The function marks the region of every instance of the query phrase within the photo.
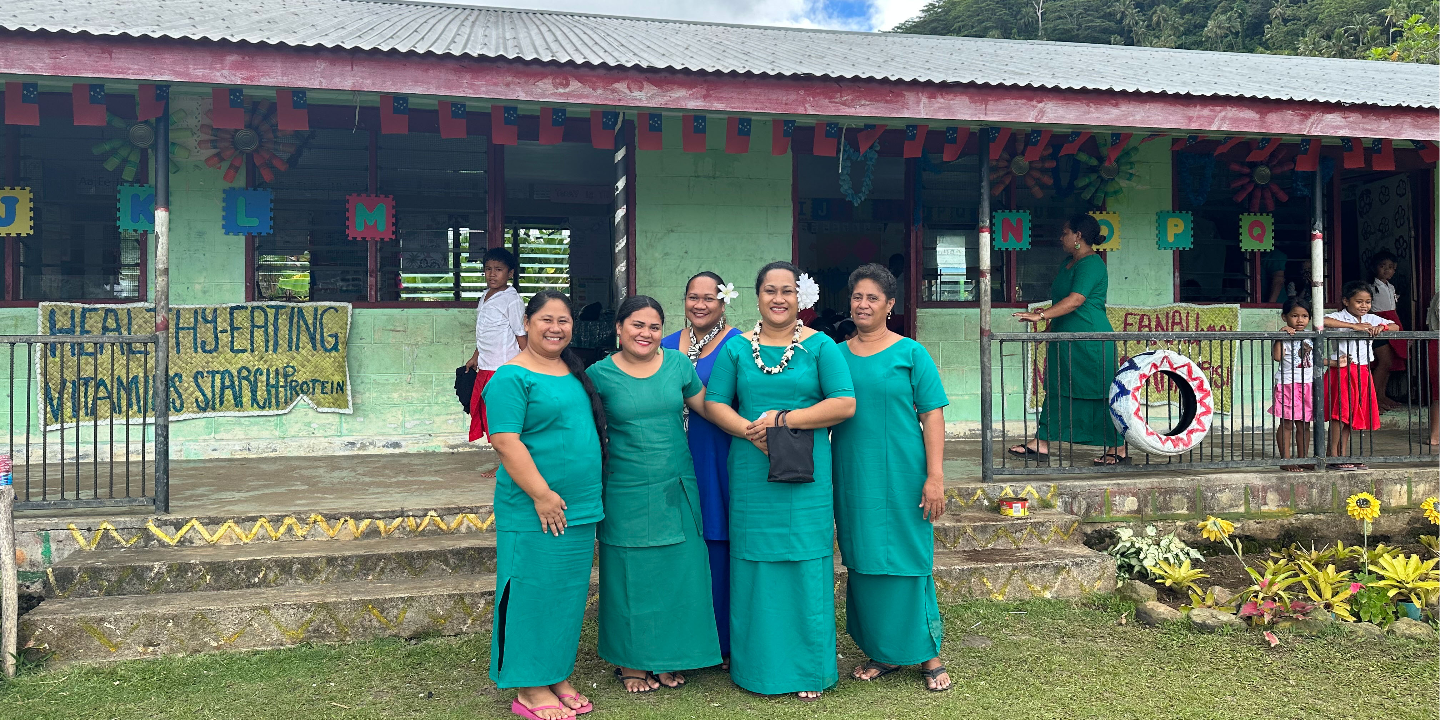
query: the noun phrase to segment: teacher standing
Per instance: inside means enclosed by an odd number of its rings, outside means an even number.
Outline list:
[[[699,493],[704,539],[707,547],[711,577],[712,598],[721,653],[725,659],[730,656],[730,549],[728,527],[730,488],[727,464],[731,445],[730,435],[697,413],[688,413],[686,424],[686,433]],[[738,293],[717,274],[707,271],[696,274],[687,282],[684,299],[685,317],[688,327],[662,338],[662,348],[677,350],[690,360],[702,384],[708,384],[720,348],[740,331],[727,323],[725,310]]]
[[[592,703],[567,680],[574,669],[589,588],[597,525],[604,517],[601,490],[605,418],[600,397],[575,353],[569,349],[574,321],[567,296],[554,290],[543,290],[535,294],[525,308],[526,345],[520,354],[499,368],[484,390],[491,443],[502,460],[494,492],[497,556],[496,591],[489,676],[499,688],[517,688],[512,713],[534,720],[561,720],[592,711]]]
[[[1011,454],[1029,459],[1048,460],[1051,441],[1103,447],[1103,454],[1094,460],[1096,465],[1130,464],[1122,436],[1112,421],[1108,402],[1109,392],[1118,364],[1115,343],[1106,341],[1050,341],[1047,348],[1044,383],[1045,399],[1037,422],[1035,439],[1008,449]],[[1070,257],[1055,277],[1051,287],[1051,306],[1037,311],[1014,313],[1014,317],[1029,323],[1049,322],[1048,332],[1114,332],[1106,312],[1108,277],[1106,264],[1093,247],[1102,239],[1097,219],[1082,212],[1067,219],[1060,236],[1061,246]]]
[[[707,388],[707,413],[715,424],[742,441],[733,443],[729,460],[731,488],[730,527],[731,557],[731,676],[739,687],[760,694],[796,693],[801,700],[813,700],[837,681],[834,609],[834,524],[829,428],[851,417],[856,409],[850,371],[832,339],[799,323],[798,312],[813,305],[819,294],[814,282],[789,262],[772,262],[761,269],[755,284],[761,319],[752,331],[731,340],[721,349]],[[788,410],[788,428],[813,431],[813,482],[770,482],[766,429],[775,426],[782,410]]]
[[[839,347],[855,379],[856,415],[834,427],[834,472],[837,536],[843,562],[848,567],[846,605],[847,631],[870,660],[852,671],[856,679],[873,680],[911,665],[920,665],[928,691],[949,691],[952,682],[939,657],[943,631],[933,578],[934,552],[934,520],[945,513],[943,460],[944,442],[943,409],[949,402],[933,359],[919,343],[887,329],[886,322],[894,307],[899,283],[885,267],[868,263],[850,275],[850,312],[859,333]]]
[[[621,349],[587,369],[602,399],[607,420],[609,452],[604,474],[605,519],[599,526],[599,655],[617,666],[615,673],[628,692],[639,693],[686,684],[680,670],[712,666],[721,661],[713,608],[706,549],[700,531],[700,503],[682,420],[682,409],[688,408],[693,416],[704,409],[704,388],[687,358],[676,351],[661,349],[664,315],[659,302],[639,294],[626,299],[616,311],[616,333]]]

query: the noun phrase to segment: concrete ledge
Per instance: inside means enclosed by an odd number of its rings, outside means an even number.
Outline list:
[[[309,643],[347,642],[380,637],[412,637],[427,634],[452,635],[486,630],[492,607],[495,577],[489,575],[374,583],[359,582],[297,588],[275,588],[142,596],[127,596],[48,601],[21,618],[21,645],[49,649],[58,663],[109,661],[227,650],[253,650]]]
[[[127,595],[143,595],[319,585],[356,581],[401,581],[495,572],[496,547],[494,533],[467,533],[446,536],[409,538],[401,542],[312,543],[272,542],[249,545],[103,550],[75,553],[46,571],[45,597],[53,599]]]
[[[948,513],[934,524],[935,546],[937,551],[1001,549],[1014,549],[1024,547],[1039,547],[1079,543],[1081,537],[1075,533],[1082,523],[1079,518],[1055,510],[1035,509],[1032,502],[1031,515],[1021,518],[1011,518],[974,507],[965,511]]]
[[[1034,597],[1055,598],[1075,598],[1088,593],[1109,592],[1115,588],[1115,568],[1113,558],[1081,546],[1064,545],[1041,548],[975,550],[936,552],[933,572],[938,597],[941,602],[956,602],[973,599],[1016,600]],[[844,600],[848,573],[837,557],[836,582],[837,600]]]

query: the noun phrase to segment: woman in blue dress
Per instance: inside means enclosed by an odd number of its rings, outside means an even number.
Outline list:
[[[702,417],[690,413],[687,418],[687,436],[699,489],[704,538],[709,553],[714,608],[722,656],[728,658],[730,653],[729,618],[729,543],[728,528],[729,482],[727,465],[731,436]],[[687,327],[662,338],[662,347],[685,353],[694,365],[702,383],[708,383],[717,355],[715,351],[740,332],[728,324],[724,310],[737,293],[716,274],[708,271],[696,275],[687,282],[684,300]]]

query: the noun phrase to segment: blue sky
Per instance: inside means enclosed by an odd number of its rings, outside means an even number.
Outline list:
[[[748,24],[811,27],[867,31],[884,30],[918,13],[926,0],[719,0],[709,3],[666,0],[471,0],[474,4],[675,19]]]

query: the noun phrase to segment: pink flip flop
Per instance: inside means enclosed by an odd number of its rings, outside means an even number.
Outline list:
[[[528,708],[517,699],[512,702],[511,709],[512,713],[528,720],[545,720],[534,713],[537,710],[560,709],[566,709],[559,705],[551,706],[538,706],[534,708]]]
[[[593,710],[593,703],[588,702],[577,708],[569,708],[577,715],[587,714]],[[563,705],[564,700],[568,698],[577,699],[579,696],[578,692],[574,694],[557,694],[557,698],[561,700]]]

